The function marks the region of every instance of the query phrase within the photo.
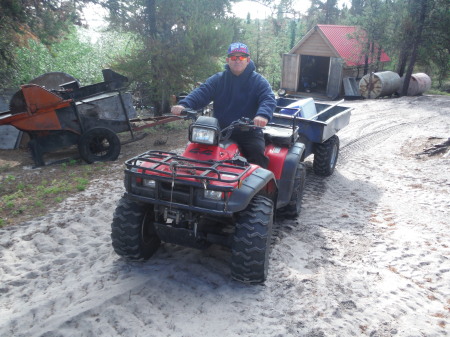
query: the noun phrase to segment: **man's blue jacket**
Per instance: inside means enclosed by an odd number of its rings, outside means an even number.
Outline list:
[[[253,119],[256,115],[264,117],[270,121],[274,110],[276,106],[276,102],[274,94],[269,83],[263,76],[256,72],[254,62],[250,61],[243,73],[239,76],[234,75],[227,64],[224,71],[217,73],[209,78],[200,86],[179,102],[180,105],[196,110],[204,107],[213,101],[214,117],[217,118],[222,129],[227,126],[232,122],[242,117],[247,117]]]

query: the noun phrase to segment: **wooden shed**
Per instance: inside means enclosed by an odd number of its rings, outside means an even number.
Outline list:
[[[281,88],[292,94],[297,93],[308,96],[317,95],[332,99],[345,95],[347,90],[357,90],[355,81],[364,75],[365,60],[367,56],[365,51],[369,49],[377,57],[368,60],[370,71],[379,71],[383,69],[384,63],[391,61],[387,54],[376,46],[367,46],[366,32],[362,29],[355,26],[325,25],[317,25],[312,29],[286,54],[282,58],[282,71]],[[344,83],[347,88],[344,92]]]

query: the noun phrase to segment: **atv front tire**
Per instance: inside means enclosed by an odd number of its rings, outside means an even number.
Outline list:
[[[316,143],[314,146],[314,154],[313,169],[315,174],[321,176],[330,176],[334,171],[337,162],[339,149],[339,140],[338,136],[334,135],[323,143]]]
[[[290,219],[295,219],[300,214],[302,205],[302,200],[303,196],[306,177],[306,169],[304,163],[299,163],[299,164],[296,170],[293,189],[289,204],[283,207],[278,210],[278,214],[285,218]]]
[[[122,197],[118,204],[114,214],[111,226],[112,230],[111,232],[112,246],[117,254],[129,260],[145,260],[151,257],[159,247],[161,242],[155,231],[153,223],[154,219],[154,214],[153,209],[141,204]]]
[[[235,230],[231,250],[232,254],[231,261],[231,274],[232,278],[238,281],[246,283],[261,283],[266,280],[268,268],[273,219],[273,204],[272,200],[262,196],[257,195],[252,199],[247,208],[236,215]]]

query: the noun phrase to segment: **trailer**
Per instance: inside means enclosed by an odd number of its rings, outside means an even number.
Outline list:
[[[311,98],[301,99],[295,98],[281,97],[277,99],[277,106],[273,115],[271,122],[265,127],[264,134],[267,140],[275,140],[275,142],[292,142],[292,141],[304,144],[305,149],[301,159],[303,161],[312,154],[314,154],[313,169],[316,175],[329,176],[334,172],[339,152],[339,137],[335,134],[344,127],[349,124],[352,108],[339,105],[344,102],[344,99],[333,104],[317,103]]]
[[[9,111],[0,112],[0,125],[11,125],[29,135],[28,146],[36,166],[42,166],[46,164],[43,158],[44,154],[75,145],[78,147],[80,157],[88,163],[115,160],[120,155],[121,143],[117,133],[130,132],[132,141],[137,140],[133,132],[151,126],[176,120],[169,117],[156,117],[144,119],[137,119],[137,114],[133,106],[131,94],[123,91],[129,79],[109,69],[102,69],[104,81],[99,83],[86,86],[80,86],[79,82],[75,80],[55,86],[46,87],[33,83],[22,85],[20,90],[14,94],[10,102]],[[49,78],[54,79],[54,75],[50,74]],[[41,77],[37,83],[43,82]]]

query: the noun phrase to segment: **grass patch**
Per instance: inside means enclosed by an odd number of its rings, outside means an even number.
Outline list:
[[[57,166],[40,168],[41,171],[36,171],[36,174],[20,176],[20,173],[16,175],[5,172],[0,177],[0,227],[15,224],[41,215],[44,210],[54,207],[63,201],[69,196],[87,189],[92,179],[102,173],[108,168],[107,163],[97,163],[89,165],[74,160]],[[49,179],[44,177],[52,177]]]
[[[443,95],[450,96],[450,92],[442,91],[435,89],[431,89],[425,92],[427,93],[424,94],[439,95]]]
[[[8,171],[11,167],[11,165],[7,164],[0,166],[0,173]]]
[[[76,178],[76,189],[79,191],[84,191],[89,184],[89,180],[85,178]]]

